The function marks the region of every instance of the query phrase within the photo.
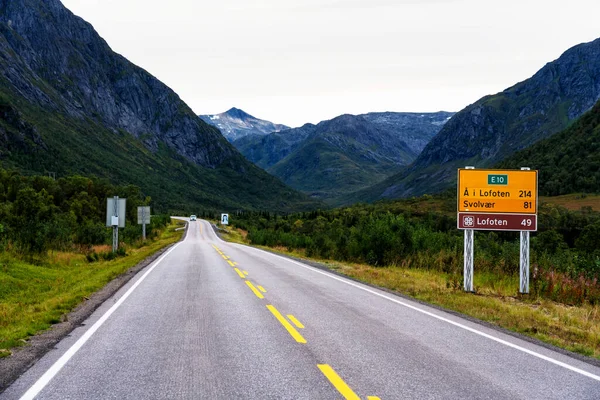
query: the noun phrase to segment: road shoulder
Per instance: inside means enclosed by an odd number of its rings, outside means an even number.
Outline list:
[[[99,307],[141,271],[147,267],[178,242],[176,242],[159,250],[114,279],[79,305],[72,311],[66,315],[65,321],[56,324],[45,331],[29,338],[26,345],[12,349],[12,356],[0,359],[0,393],[7,389],[15,380],[30,368],[59,342],[79,326]],[[179,242],[185,240],[187,233],[187,224],[186,231]]]

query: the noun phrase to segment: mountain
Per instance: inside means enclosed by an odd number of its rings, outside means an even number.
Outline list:
[[[372,201],[382,198],[397,198],[436,192],[452,186],[456,180],[456,169],[468,165],[479,167],[490,166],[515,152],[564,129],[574,120],[590,109],[600,99],[600,38],[592,42],[578,45],[566,51],[556,60],[547,64],[532,77],[511,87],[500,93],[485,97],[456,114],[430,142],[412,165],[381,183],[348,197],[347,202],[362,201]]]
[[[155,200],[155,205],[172,210],[185,210],[198,207],[218,209],[261,208],[280,210],[306,206],[309,200],[250,163],[224,139],[218,130],[200,120],[174,92],[147,72],[112,51],[89,23],[74,15],[57,0],[0,0],[0,161],[3,167],[17,168],[27,173],[55,172],[58,177],[70,174],[92,174],[120,184],[135,184]]]
[[[222,114],[206,115],[198,115],[202,120],[218,128],[226,139],[232,142],[243,137],[250,135],[265,135],[273,132],[277,132],[290,128],[281,124],[277,124],[256,118],[237,108],[232,108]]]
[[[495,166],[498,168],[517,169],[524,166],[539,170],[538,181],[540,195],[553,196],[578,192],[591,193],[600,193],[600,100],[593,108],[581,117],[567,129],[548,138],[540,141],[528,148],[512,155]]]
[[[358,115],[341,115],[331,120],[323,121],[316,125],[307,124],[302,127],[269,134],[265,136],[250,135],[232,142],[248,159],[281,179],[287,184],[316,198],[329,200],[365,187],[388,176],[413,161],[427,143],[454,114],[449,112],[427,113],[403,113],[386,112]]]

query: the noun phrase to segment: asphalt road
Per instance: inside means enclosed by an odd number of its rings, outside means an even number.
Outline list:
[[[38,398],[47,399],[463,399],[600,399],[600,368],[455,316],[260,250],[220,241],[206,221],[191,222],[186,239],[144,270],[97,310],[84,324],[61,342],[1,395],[0,399]]]

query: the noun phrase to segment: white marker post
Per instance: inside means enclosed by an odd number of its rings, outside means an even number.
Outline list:
[[[467,292],[473,292],[474,259],[474,229],[465,229],[464,232],[464,290]],[[465,169],[475,169],[475,166],[466,166]]]

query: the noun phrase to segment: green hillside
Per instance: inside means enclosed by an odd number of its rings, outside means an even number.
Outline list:
[[[133,184],[142,188],[144,193],[153,198],[155,206],[162,211],[183,212],[202,210],[269,209],[283,211],[309,208],[315,204],[304,195],[293,190],[236,154],[217,168],[207,168],[196,165],[161,142],[157,152],[151,151],[139,140],[127,132],[121,130],[116,133],[108,129],[100,122],[92,118],[80,119],[71,118],[61,113],[42,109],[10,93],[0,78],[0,165],[5,168],[13,168],[30,175],[54,173],[59,178],[77,174],[105,178],[116,184]],[[230,167],[242,164],[244,171]]]
[[[600,101],[592,109],[581,117],[570,127],[528,148],[517,153],[498,164],[498,168],[517,168],[524,166],[539,170],[539,191],[541,195],[554,196],[578,192],[591,193],[600,193]]]
[[[360,189],[374,181],[382,180],[387,176],[385,172],[394,171],[400,167],[390,162],[376,162],[375,160],[361,159],[361,154],[366,154],[368,149],[359,143],[346,138],[346,142],[352,142],[351,146],[355,151],[344,154],[325,137],[317,136],[306,142],[296,151],[266,170],[278,177],[291,186],[308,194],[313,197],[322,198],[334,198],[339,195]]]

